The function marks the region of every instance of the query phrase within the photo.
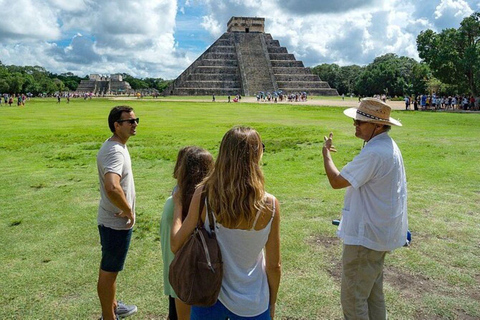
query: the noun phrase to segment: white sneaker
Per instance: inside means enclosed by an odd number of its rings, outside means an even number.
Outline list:
[[[117,301],[117,307],[115,311],[116,315],[120,318],[124,318],[132,315],[136,313],[137,311],[137,306],[133,305],[127,305],[125,304],[121,301]]]

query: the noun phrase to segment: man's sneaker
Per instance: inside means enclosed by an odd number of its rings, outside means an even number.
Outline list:
[[[123,318],[130,316],[136,313],[137,311],[137,306],[133,305],[127,305],[120,301],[117,301],[117,307],[115,311],[118,316],[118,317]]]

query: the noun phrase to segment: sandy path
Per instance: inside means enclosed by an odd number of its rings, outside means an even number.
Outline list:
[[[335,99],[310,100],[303,102],[276,102],[279,104],[306,105],[330,106],[347,107],[356,107],[358,104],[358,98],[350,98],[346,97],[344,101]],[[164,98],[163,97],[158,99],[160,101],[192,101],[211,102],[211,99],[200,98],[198,99],[193,99],[191,98],[183,100],[178,98],[174,99]],[[405,106],[404,101],[388,101],[387,99],[387,104],[391,106],[395,110],[404,110]],[[244,102],[256,103],[256,97],[242,97],[241,101]],[[109,99],[116,100],[137,100],[137,97],[113,97]],[[217,98],[216,101],[219,102],[226,102],[226,99],[221,99]],[[275,104],[272,102],[258,102],[261,104]],[[413,109],[413,105],[411,105],[410,109]]]

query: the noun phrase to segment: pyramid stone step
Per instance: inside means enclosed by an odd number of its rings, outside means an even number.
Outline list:
[[[177,88],[175,89],[175,93],[176,95],[187,96],[208,95],[229,95],[233,96],[237,94],[240,94],[241,90],[241,88],[224,88],[220,89],[216,88]]]
[[[228,46],[217,46],[210,48],[209,53],[231,53],[236,55],[235,47],[230,45]]]
[[[277,81],[278,82],[299,81],[318,81],[320,80],[318,76],[314,74],[275,74],[275,77]]]
[[[215,42],[216,47],[217,46],[231,46],[232,44],[230,40],[231,39],[220,39]]]
[[[237,60],[232,60],[214,59],[204,59],[203,61],[202,59],[203,66],[235,66],[235,68],[238,64]]]
[[[194,73],[196,74],[192,74],[187,77],[187,81],[233,81],[238,82],[240,81],[239,76],[238,74],[226,73],[216,74],[218,73]]]
[[[205,59],[211,59],[230,60],[235,60],[236,62],[237,58],[236,53],[232,53],[216,52],[209,52],[205,54]]]
[[[277,67],[304,67],[303,62],[301,61],[282,60],[281,60],[271,60],[271,63],[272,67],[276,68]]]
[[[285,53],[269,53],[270,59],[273,60],[287,60],[296,61],[295,57],[293,54]]]
[[[268,53],[288,53],[287,48],[283,47],[267,47]]]
[[[238,66],[199,66],[195,69],[195,73],[197,74],[201,73],[202,74],[214,73],[212,74],[238,74]]]
[[[272,41],[267,41],[267,46],[278,47],[280,46],[280,44],[278,40],[270,40]]]
[[[219,89],[225,87],[233,87],[231,88],[239,87],[240,85],[239,81],[206,81],[207,80],[199,81],[192,81],[188,80],[184,82],[184,87],[189,88],[217,88]]]
[[[298,74],[296,75],[303,74],[312,74],[310,69],[302,67],[273,67],[273,70],[275,75],[280,74]]]

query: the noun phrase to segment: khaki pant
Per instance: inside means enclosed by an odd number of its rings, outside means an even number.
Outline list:
[[[387,318],[383,288],[383,270],[384,260],[386,252],[375,251],[362,246],[352,245],[344,245],[343,250],[343,264],[341,288],[341,302],[345,320],[383,320]]]

